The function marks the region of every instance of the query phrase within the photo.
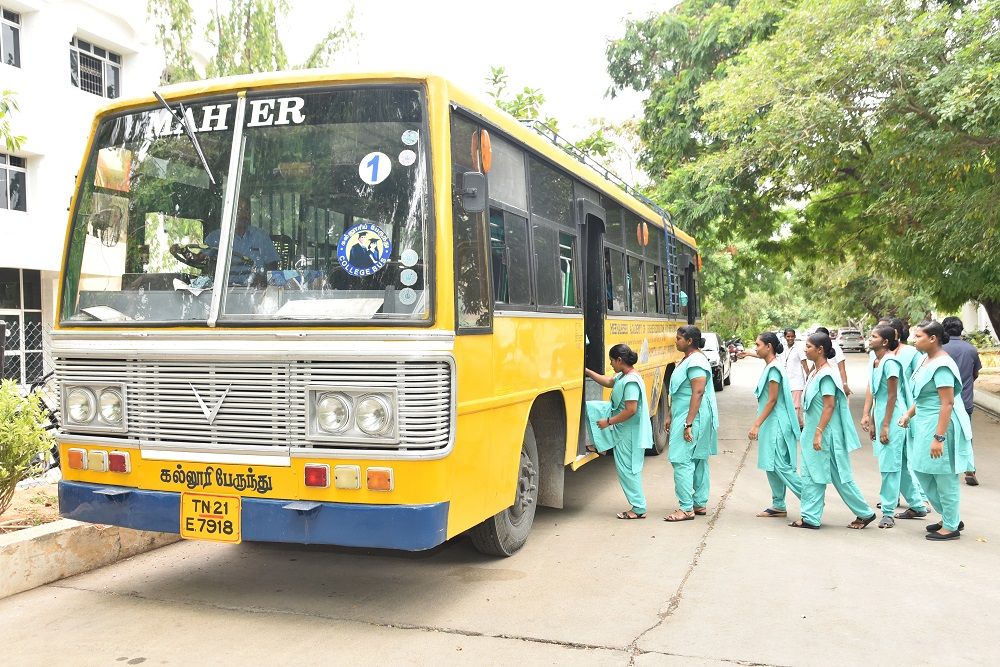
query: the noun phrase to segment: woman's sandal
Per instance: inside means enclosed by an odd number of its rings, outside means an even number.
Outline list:
[[[821,526],[811,524],[804,521],[805,520],[800,519],[800,520],[789,523],[789,527],[809,529],[814,530],[818,530]]]
[[[927,514],[926,510],[922,513],[911,508],[907,508],[905,511],[897,512],[894,516],[894,518],[899,519],[921,519],[926,518]]]
[[[678,509],[673,513],[665,517],[664,516],[664,521],[671,522],[677,522],[694,520],[695,516],[695,512],[688,512]],[[679,512],[681,516],[677,516]]]
[[[943,526],[942,522],[939,522],[925,526],[925,530],[929,533],[934,533],[940,530]],[[964,521],[960,521],[956,532],[960,532],[964,530]]]
[[[894,518],[890,516],[883,516],[878,525],[879,528],[881,529],[894,528],[895,524]]]
[[[595,447],[591,445],[587,445],[585,449],[589,453],[595,454],[598,456],[606,456],[609,454],[610,450],[603,452],[598,451]]]
[[[776,510],[772,508],[768,508],[756,514],[756,517],[787,517],[787,510]]]
[[[703,516],[707,515],[707,507],[694,507],[693,509],[693,513],[698,516]]]
[[[617,513],[616,516],[618,519],[627,520],[632,520],[643,519],[646,517],[646,513],[639,514],[630,509],[630,510],[622,512]]]
[[[866,518],[858,517],[847,526],[848,528],[860,530],[866,527],[876,519],[877,516],[874,512],[870,517]]]
[[[961,531],[952,531],[947,533],[932,532],[925,535],[925,539],[933,541],[944,541],[960,539],[961,535]]]

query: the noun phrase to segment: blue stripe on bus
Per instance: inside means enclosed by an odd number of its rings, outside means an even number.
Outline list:
[[[414,505],[377,505],[334,503],[315,503],[311,509],[284,509],[292,501],[249,498],[243,498],[241,506],[241,531],[243,541],[285,542],[418,551],[432,548],[446,541],[449,503]],[[180,533],[180,494],[77,482],[59,481],[59,503],[61,516],[79,521],[120,526],[136,529],[173,533]]]

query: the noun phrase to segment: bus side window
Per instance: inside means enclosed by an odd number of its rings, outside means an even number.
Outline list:
[[[559,261],[561,281],[562,300],[561,305],[565,307],[577,307],[576,290],[576,251],[576,237],[560,231],[559,236]]]
[[[624,261],[622,252],[609,248],[605,248],[605,260],[606,288],[608,295],[608,310],[622,312],[626,310],[626,286],[623,280],[624,274]]]
[[[494,301],[501,304],[528,306],[533,304],[530,288],[531,284],[527,224],[526,218],[495,208],[490,209],[490,236],[493,277]]]
[[[628,296],[628,309],[632,312],[643,312],[644,308],[644,301],[643,296],[645,289],[645,284],[643,270],[643,262],[636,257],[628,256],[627,261],[626,285]]]
[[[452,161],[453,167],[453,203],[454,280],[456,303],[456,327],[460,330],[479,330],[488,331],[492,324],[492,313],[490,296],[487,223],[484,213],[468,213],[462,208],[460,188],[462,172],[476,171],[480,162],[478,152],[480,127],[457,114],[453,114],[451,122]]]

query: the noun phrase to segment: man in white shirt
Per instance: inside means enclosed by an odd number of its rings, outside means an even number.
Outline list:
[[[785,349],[781,356],[784,369],[789,382],[789,386],[796,411],[801,421],[802,415],[802,397],[805,385],[805,375],[802,363],[805,359],[804,352],[804,346],[796,343],[796,336],[795,329],[784,329],[783,334],[786,342]]]
[[[850,396],[852,393],[849,386],[846,370],[846,358],[839,344],[831,339],[832,346],[835,353],[832,363],[839,371],[840,384],[846,396]],[[830,331],[825,327],[816,327],[816,333],[823,333],[830,337]],[[808,363],[803,356],[802,366],[805,372],[809,372]]]

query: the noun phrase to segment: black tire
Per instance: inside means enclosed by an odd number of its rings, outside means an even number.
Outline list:
[[[514,504],[471,529],[469,534],[476,549],[482,553],[489,555],[508,557],[518,551],[525,543],[529,534],[537,506],[539,475],[539,460],[536,441],[530,422],[526,428],[522,444],[516,494]]]
[[[713,374],[713,385],[716,392],[721,392],[724,390],[724,386],[721,371],[717,374]]]
[[[727,386],[731,385],[731,371],[730,369],[730,374],[725,377],[723,383],[726,387]]]
[[[653,448],[645,451],[648,456],[657,456],[661,454],[666,450],[669,439],[669,433],[665,427],[665,418],[669,407],[667,399],[667,387],[666,383],[661,391],[660,404],[657,414],[651,417],[653,438]]]

